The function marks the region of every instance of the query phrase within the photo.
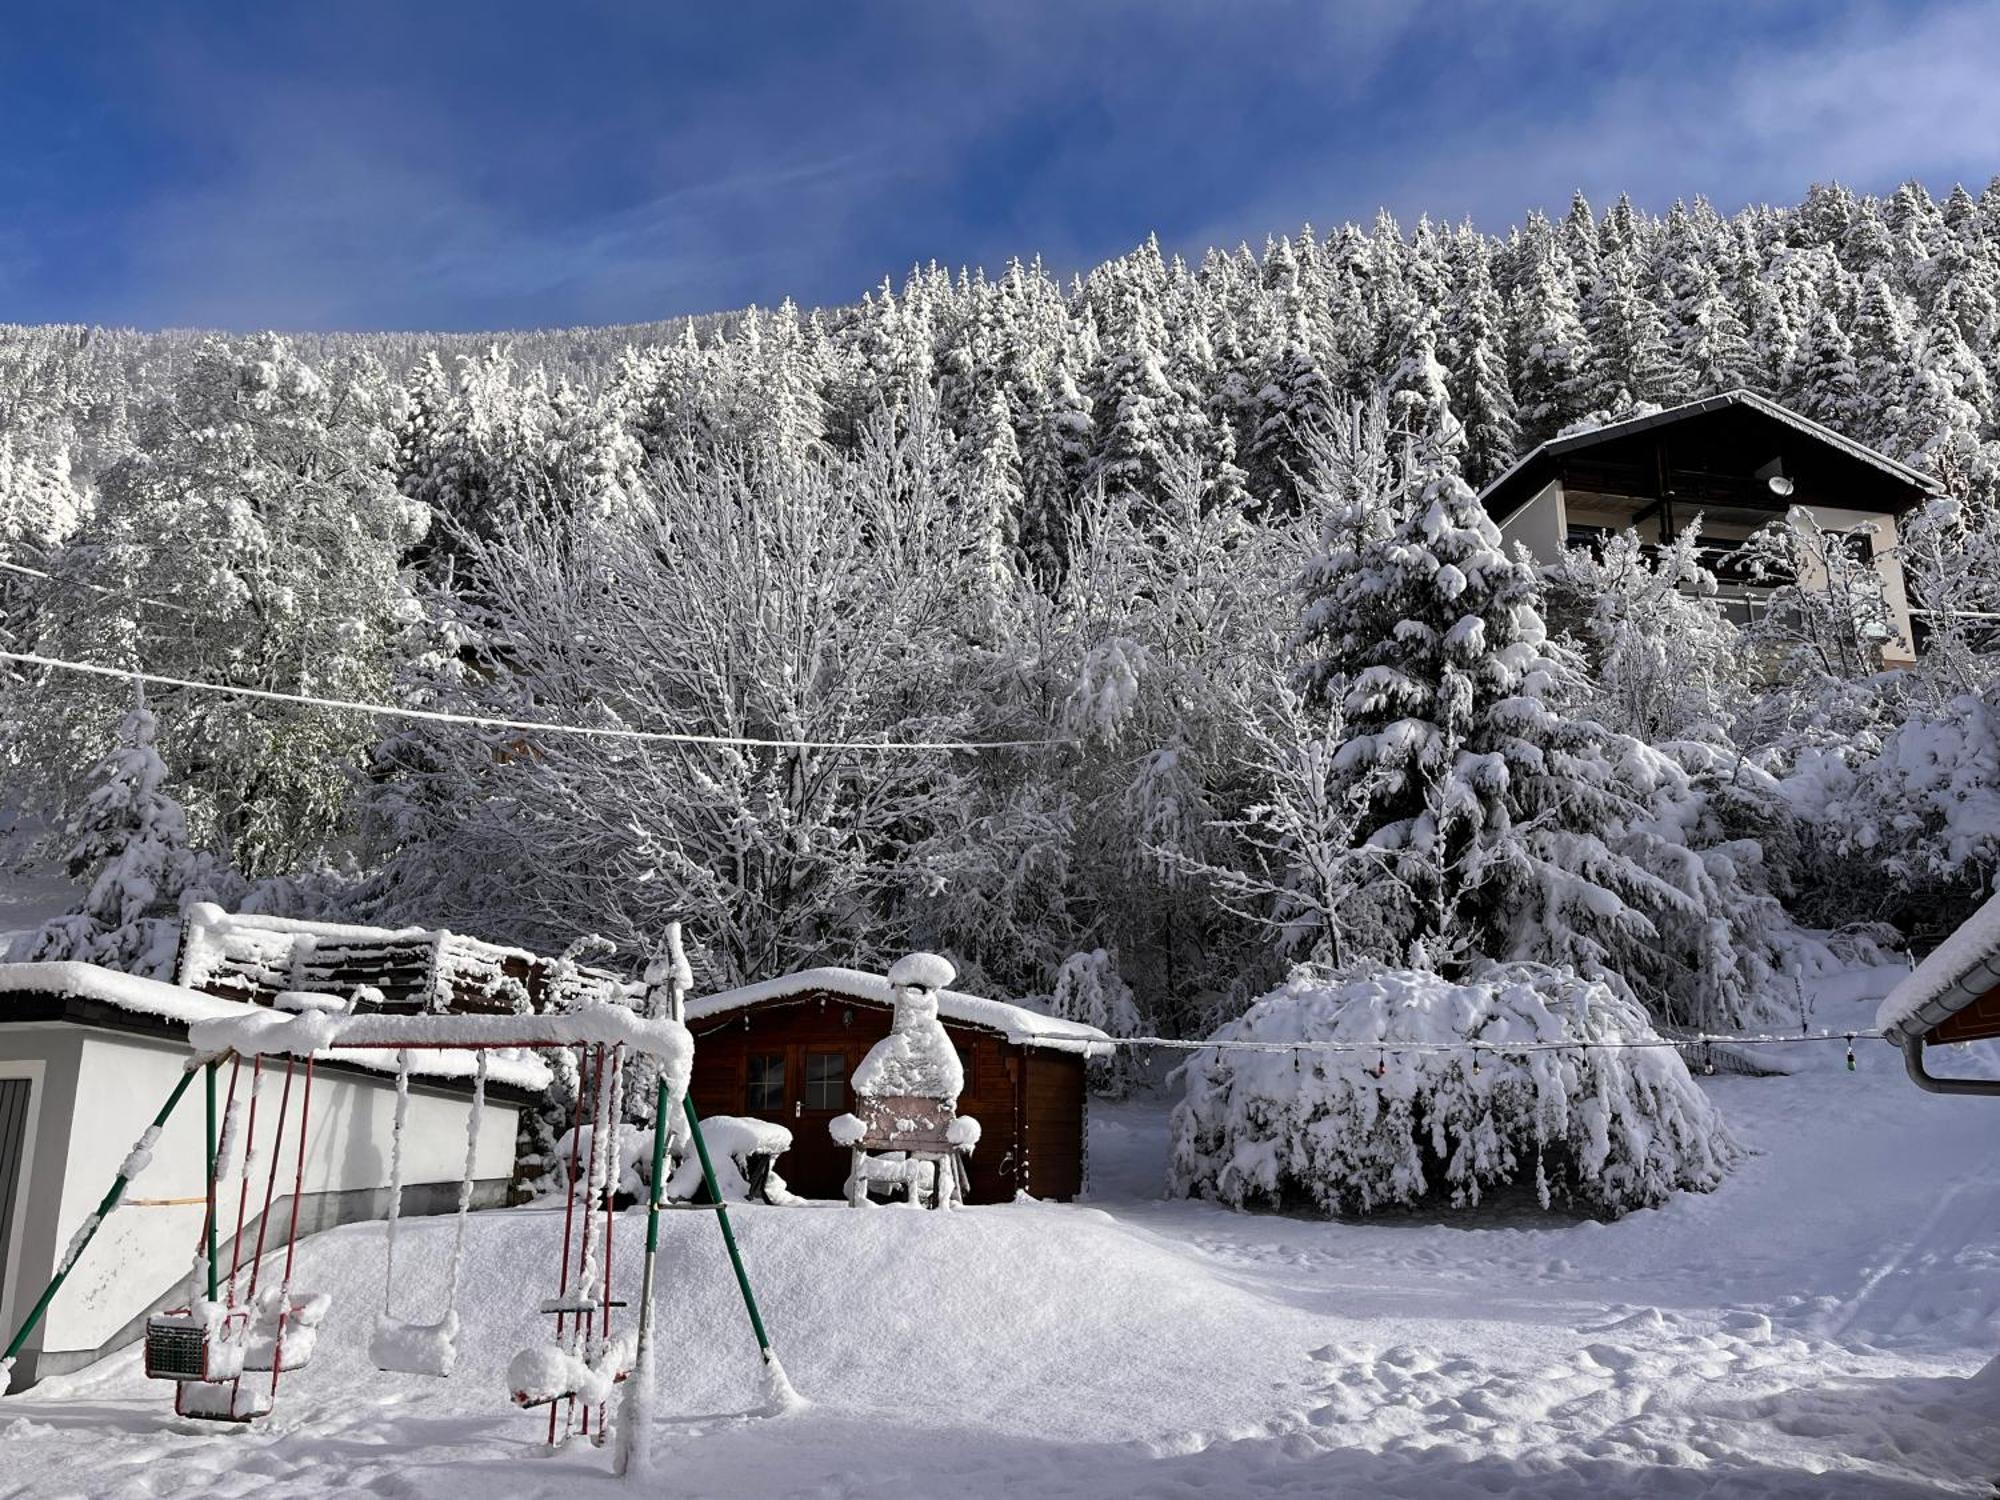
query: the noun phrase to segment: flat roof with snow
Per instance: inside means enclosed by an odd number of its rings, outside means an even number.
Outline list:
[[[1004,1002],[951,990],[940,990],[937,1009],[943,1019],[999,1032],[1016,1045],[1099,1055],[1109,1052],[1111,1038],[1099,1029]],[[814,968],[690,1000],[684,1011],[689,1024],[769,1002],[793,998],[818,991],[828,991],[892,1008],[895,1002],[890,984],[885,976],[847,968],[830,966]]]
[[[212,996],[188,988],[75,961],[0,964],[0,1023],[57,1020],[80,1025],[181,1037],[190,1025],[268,1013],[268,1007]],[[537,1057],[525,1053],[491,1057],[488,1078],[497,1086],[539,1094],[548,1088],[552,1074]],[[471,1052],[411,1052],[410,1071],[415,1078],[448,1085],[470,1082],[476,1068]],[[358,1048],[342,1050],[338,1061],[377,1073],[395,1073],[399,1065],[395,1051]]]

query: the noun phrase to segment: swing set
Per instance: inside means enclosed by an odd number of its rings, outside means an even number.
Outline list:
[[[693,1042],[679,1019],[646,1019],[612,1004],[569,1013],[508,1015],[283,1014],[270,1010],[191,1026],[190,1043],[197,1054],[140,1146],[149,1146],[198,1072],[206,1079],[207,1207],[184,1306],[148,1318],[144,1354],[146,1375],[174,1383],[177,1416],[245,1424],[271,1412],[283,1376],[309,1363],[330,1298],[294,1287],[294,1264],[307,1169],[315,1066],[348,1052],[392,1053],[397,1071],[382,1303],[368,1348],[374,1365],[386,1371],[447,1378],[456,1366],[460,1328],[458,1302],[490,1064],[493,1054],[556,1050],[575,1060],[575,1106],[555,1291],[537,1309],[554,1320],[551,1337],[517,1352],[507,1369],[508,1396],[521,1409],[547,1409],[547,1440],[552,1446],[573,1435],[606,1442],[613,1390],[631,1383],[620,1424],[619,1471],[643,1457],[652,1367],[653,1290],[662,1210],[689,1208],[714,1211],[774,1397],[795,1400],[766,1333],[687,1087]],[[473,1089],[441,1315],[429,1323],[397,1317],[396,1252],[404,1185],[403,1145],[413,1053],[471,1053]],[[617,1331],[613,1316],[628,1305],[612,1295],[621,1100],[635,1059],[654,1072],[650,1181],[640,1300],[633,1328]],[[677,1104],[701,1164],[710,1202],[677,1206],[662,1203],[672,1112]],[[122,1173],[8,1349],[18,1351],[103,1217],[116,1207],[128,1177]],[[282,1263],[273,1282],[264,1255],[274,1209],[289,1214]],[[220,1262],[218,1230],[234,1214],[227,1269]],[[676,973],[672,1009],[679,1016],[683,986]],[[289,1207],[280,1207],[279,1182],[289,1176]]]

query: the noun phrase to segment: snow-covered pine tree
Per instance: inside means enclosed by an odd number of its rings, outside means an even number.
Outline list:
[[[1594,965],[1617,943],[1653,932],[1644,910],[1680,903],[1680,894],[1610,845],[1650,790],[1633,779],[1645,766],[1631,744],[1561,710],[1572,668],[1549,648],[1533,568],[1506,553],[1497,530],[1468,487],[1447,468],[1423,467],[1415,505],[1386,536],[1364,541],[1351,557],[1322,555],[1309,577],[1298,645],[1312,659],[1303,676],[1310,691],[1341,702],[1347,737],[1332,767],[1340,782],[1358,789],[1360,839],[1375,855],[1372,881],[1357,881],[1353,907],[1381,937],[1374,958],[1455,973],[1482,957],[1529,957]]]
[[[1446,370],[1439,357],[1443,318],[1436,302],[1419,295],[1406,295],[1391,308],[1388,321],[1392,366],[1384,386],[1392,428],[1414,446],[1433,455],[1436,462],[1459,465],[1465,446],[1464,428],[1452,408]]]
[[[1859,303],[1849,329],[1854,348],[1864,426],[1850,436],[1879,447],[1899,440],[1894,415],[1904,398],[1911,375],[1910,353],[1912,330],[1906,302],[1878,271],[1870,271],[1861,282]]]
[[[1484,239],[1468,228],[1453,236],[1453,292],[1446,325],[1445,352],[1450,402],[1464,429],[1464,450],[1460,459],[1465,478],[1476,488],[1483,488],[1513,464],[1519,452],[1520,430],[1513,393],[1508,383],[1504,309],[1491,277],[1490,257]]]
[[[1745,386],[1752,369],[1751,350],[1740,315],[1732,303],[1713,264],[1698,257],[1675,265],[1670,289],[1673,300],[1668,319],[1669,345],[1678,368],[1680,383],[1691,397],[1711,395]]]
[[[185,902],[214,895],[222,875],[211,862],[190,848],[185,812],[166,788],[168,773],[157,747],[157,722],[141,691],[135,691],[135,701],[118,724],[114,746],[90,772],[89,786],[67,824],[69,876],[88,885],[77,910],[23,936],[8,957],[17,961],[80,960],[153,978],[167,979],[174,957],[178,915]]]
[[[1130,987],[1119,972],[1115,955],[1102,947],[1071,953],[1059,967],[1049,1005],[1051,1014],[1098,1028],[1110,1036],[1125,1038],[1143,1034],[1146,1024]],[[1107,1097],[1121,1098],[1128,1094],[1140,1070],[1137,1055],[1130,1049],[1117,1049],[1111,1056],[1091,1062],[1092,1087]]]
[[[1665,324],[1658,307],[1643,293],[1637,263],[1631,254],[1620,248],[1599,258],[1599,273],[1582,311],[1585,326],[1597,356],[1601,387],[1614,395],[1622,389],[1632,401],[1669,405],[1681,395],[1680,376],[1668,352]]]
[[[1513,386],[1525,445],[1534,445],[1555,435],[1594,406],[1596,354],[1580,316],[1568,269],[1546,255],[1531,263],[1523,284],[1514,295],[1510,322],[1514,364]]]
[[[1853,346],[1831,308],[1821,308],[1807,331],[1795,361],[1787,401],[1797,411],[1843,434],[1856,434],[1863,429],[1862,392]]]
[[[1272,347],[1267,351],[1267,374],[1254,402],[1257,424],[1249,462],[1249,491],[1262,512],[1275,516],[1295,515],[1299,507],[1298,491],[1309,434],[1330,420],[1336,397],[1314,353],[1306,315],[1298,311],[1285,320]]]

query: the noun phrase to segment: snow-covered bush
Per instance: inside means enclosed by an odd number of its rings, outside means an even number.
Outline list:
[[[1567,1044],[1659,1041],[1641,1009],[1606,986],[1544,965],[1517,963],[1493,967],[1462,984],[1422,971],[1388,969],[1329,979],[1300,971],[1212,1039],[1280,1044],[1273,1051],[1209,1050],[1195,1053],[1185,1068],[1187,1092],[1173,1119],[1169,1190],[1242,1207],[1303,1208],[1339,1215],[1435,1202],[1467,1207],[1506,1184],[1532,1184],[1539,1201],[1613,1215],[1662,1202],[1674,1191],[1715,1189],[1736,1159],[1738,1147],[1672,1046],[1603,1047]],[[1284,1044],[1342,1043],[1353,1051],[1288,1050]]]

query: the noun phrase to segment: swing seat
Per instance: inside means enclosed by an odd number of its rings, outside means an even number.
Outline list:
[[[629,1379],[635,1351],[630,1336],[621,1336],[601,1351],[595,1363],[554,1342],[521,1349],[509,1363],[507,1375],[510,1398],[517,1407],[531,1409],[573,1399],[595,1406],[606,1400],[612,1387]]]
[[[283,1320],[282,1347],[282,1367],[286,1372],[303,1368],[310,1363],[322,1321],[330,1307],[330,1294],[299,1292],[290,1296]],[[256,1318],[250,1328],[243,1359],[244,1370],[271,1372],[274,1353],[278,1351],[279,1314],[281,1305],[280,1288],[271,1288],[259,1295]]]
[[[457,1356],[456,1342],[460,1326],[456,1311],[450,1311],[441,1322],[431,1324],[407,1322],[384,1315],[378,1315],[369,1347],[370,1359],[379,1371],[447,1378],[455,1367]]]
[[[144,1372],[148,1378],[185,1383],[232,1382],[245,1366],[245,1343],[243,1335],[249,1314],[240,1310],[218,1315],[204,1314],[185,1308],[154,1314],[147,1319],[144,1342]]]
[[[546,1299],[540,1304],[539,1311],[545,1314],[572,1315],[593,1315],[608,1307],[613,1309],[624,1308],[627,1304],[623,1299],[613,1299],[607,1302],[587,1296],[579,1297],[558,1297]]]
[[[175,1415],[185,1418],[244,1424],[268,1414],[272,1408],[272,1393],[267,1383],[259,1382],[247,1385],[235,1380],[183,1382],[176,1387]]]

